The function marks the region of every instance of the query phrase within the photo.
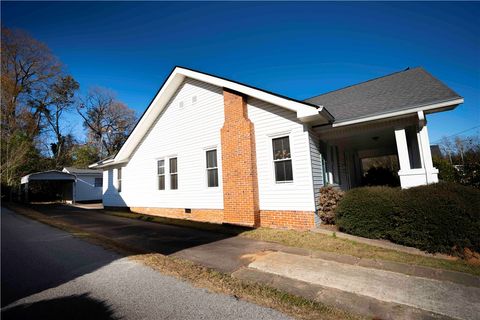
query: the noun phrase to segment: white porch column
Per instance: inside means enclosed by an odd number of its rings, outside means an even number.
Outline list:
[[[406,171],[410,170],[410,163],[406,136],[405,129],[403,128],[401,129],[396,129],[395,132],[395,136],[397,148],[398,158],[400,166],[400,171]]]
[[[421,126],[418,133],[417,132],[418,142],[419,148],[422,161],[422,166],[424,170],[425,174],[426,184],[437,183],[438,181],[438,169],[434,168],[431,153],[430,145],[427,126],[426,121],[423,114],[419,114],[419,118]]]
[[[407,139],[405,128],[400,129],[395,129],[395,135],[397,147],[398,158],[400,166],[400,170],[398,171],[398,175],[400,179],[400,184],[402,188],[408,188],[421,185],[426,184],[425,172],[423,168],[417,169],[418,168],[413,169],[411,168],[408,148]]]
[[[405,129],[399,129],[395,130],[395,136],[397,145],[398,157],[400,165],[400,169],[398,173],[402,189],[403,188],[407,188],[434,183],[438,182],[438,171],[433,165],[430,148],[428,133],[426,122],[423,112],[418,112],[418,130],[416,135],[417,141],[410,141],[415,149],[414,151],[416,154],[417,144],[418,141],[418,153],[420,157],[421,166],[420,168],[411,166]]]

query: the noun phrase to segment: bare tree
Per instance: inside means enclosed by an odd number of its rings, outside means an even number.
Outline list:
[[[441,138],[440,147],[445,154],[447,154],[451,165],[452,163],[453,165],[453,155],[456,154],[456,150],[455,145],[451,140],[446,137]]]
[[[66,134],[63,132],[62,121],[64,114],[73,108],[75,92],[79,89],[79,84],[70,76],[64,76],[59,78],[57,82],[53,84],[52,89],[48,92],[48,96],[44,110],[45,119],[54,135],[56,142],[51,144],[52,153],[53,153],[57,167],[62,166],[65,162],[66,151],[70,149],[67,147],[73,145],[72,141],[74,140],[72,136]]]
[[[62,72],[62,66],[58,59],[54,56],[46,45],[32,38],[24,32],[19,30],[11,30],[6,28],[2,28],[1,59],[1,68],[2,100],[1,104],[2,112],[2,130],[11,133],[17,130],[22,130],[30,137],[34,137],[38,132],[40,128],[42,112],[42,106],[31,102],[44,94]]]
[[[34,103],[49,90],[62,72],[62,67],[60,62],[51,52],[46,45],[34,39],[24,32],[2,27],[1,45],[1,162],[0,166],[2,182],[9,186],[18,185],[20,176],[36,169],[39,161],[34,161],[36,149],[36,140],[41,130],[45,105]]]
[[[114,93],[107,89],[97,87],[91,89],[87,95],[82,101],[77,108],[84,121],[84,126],[88,131],[89,140],[95,145],[101,157],[113,154],[118,151],[132,129],[136,121],[135,112],[123,103],[117,100]]]

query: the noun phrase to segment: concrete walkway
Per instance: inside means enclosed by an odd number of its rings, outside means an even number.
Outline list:
[[[346,309],[352,312],[383,319],[436,319],[443,318],[478,319],[480,300],[480,277],[462,273],[386,261],[363,259],[345,255],[315,251],[289,247],[279,244],[188,228],[125,218],[104,214],[99,211],[62,206],[44,206],[35,208],[49,216],[69,223],[84,230],[105,236],[113,240],[139,249],[145,252],[156,252],[183,258],[245,280],[261,282],[291,293]]]
[[[415,277],[393,272],[350,265],[327,260],[296,255],[280,252],[276,252],[259,257],[248,266],[250,268],[296,280],[349,292],[373,298],[382,301],[405,305],[458,319],[477,319],[480,315],[480,288],[468,286],[446,281],[441,281],[419,277]]]

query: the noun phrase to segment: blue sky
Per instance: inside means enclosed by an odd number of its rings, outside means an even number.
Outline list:
[[[465,104],[453,111],[436,114],[428,118],[431,141],[480,125],[480,3],[440,2],[407,3],[279,2],[178,2],[174,3],[162,2],[2,2],[2,24],[7,27],[24,29],[37,39],[45,42],[67,67],[69,72],[79,81],[83,92],[95,85],[106,87],[115,91],[120,99],[141,114],[173,67],[179,65],[229,78],[298,99],[303,99],[325,92],[401,70],[407,67],[423,66],[465,98]],[[72,115],[71,124],[75,132],[81,132],[81,121]],[[479,134],[478,128],[465,134]]]

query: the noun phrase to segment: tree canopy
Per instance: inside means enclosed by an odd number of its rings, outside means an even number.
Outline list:
[[[116,153],[132,129],[136,121],[135,112],[124,103],[118,100],[112,91],[99,87],[91,88],[83,98],[79,94],[80,85],[45,44],[33,38],[24,31],[2,27],[1,46],[1,157],[0,167],[2,187],[12,190],[19,185],[21,176],[37,171],[52,169],[60,169],[65,166],[85,167],[101,158]],[[68,131],[68,118],[77,112],[84,119],[85,141]]]

